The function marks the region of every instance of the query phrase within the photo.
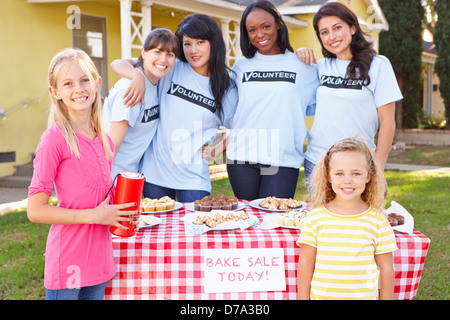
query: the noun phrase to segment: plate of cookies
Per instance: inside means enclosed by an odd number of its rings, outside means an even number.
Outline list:
[[[177,210],[183,207],[183,204],[174,200],[167,196],[165,196],[158,199],[142,198],[140,206],[140,210],[141,214],[154,214],[165,213]]]
[[[254,226],[259,224],[259,220],[256,216],[249,214],[242,210],[234,211],[214,210],[207,212],[190,212],[180,219],[184,222],[187,234],[195,235],[214,230],[230,230],[237,229],[244,230],[249,227]]]
[[[138,229],[140,229],[150,227],[157,225],[161,223],[161,219],[157,217],[153,216],[145,215],[141,215],[139,218]]]
[[[262,210],[280,212],[284,212],[291,209],[295,209],[306,208],[306,203],[299,200],[295,200],[291,198],[288,199],[271,196],[272,197],[268,197],[254,200],[249,203],[251,207]]]

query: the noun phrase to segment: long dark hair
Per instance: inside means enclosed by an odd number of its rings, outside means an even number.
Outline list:
[[[251,44],[249,38],[248,33],[246,27],[246,21],[248,16],[255,8],[259,8],[266,11],[274,17],[275,21],[280,27],[277,34],[277,45],[283,54],[286,50],[293,52],[293,49],[289,41],[289,36],[287,27],[279,12],[275,6],[270,2],[266,0],[258,0],[248,5],[243,13],[240,23],[240,44],[243,55],[248,58],[252,58],[255,54],[257,52],[257,48]]]
[[[322,52],[325,57],[332,58],[336,58],[336,55],[325,49],[321,40],[318,26],[319,22],[323,17],[332,16],[338,17],[348,24],[350,27],[355,26],[355,31],[350,46],[352,55],[352,59],[347,69],[346,78],[353,80],[364,80],[364,85],[369,85],[370,83],[369,69],[374,55],[376,55],[376,51],[372,48],[372,44],[365,39],[364,34],[359,24],[357,16],[348,8],[344,5],[339,3],[334,2],[332,3],[327,3],[318,10],[313,19],[313,25],[317,36],[322,46]]]
[[[183,44],[183,35],[196,39],[209,40],[211,49],[209,63],[208,67],[210,75],[210,88],[215,100],[216,111],[221,117],[223,108],[222,101],[226,91],[229,87],[231,82],[229,73],[230,71],[226,64],[226,49],[220,26],[215,19],[203,14],[193,14],[184,18],[179,25],[175,33],[178,39],[180,44]],[[184,52],[181,46],[179,52],[179,59],[184,62],[187,62]]]

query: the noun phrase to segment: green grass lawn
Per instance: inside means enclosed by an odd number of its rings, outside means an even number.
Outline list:
[[[388,162],[393,163],[409,164],[422,165],[429,165],[446,167],[450,167],[450,147],[434,146],[406,146],[405,152],[394,156],[389,156]]]

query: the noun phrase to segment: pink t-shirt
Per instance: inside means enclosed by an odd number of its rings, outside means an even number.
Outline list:
[[[97,136],[93,141],[76,131],[81,159],[72,154],[62,134],[58,124],[46,130],[43,134],[36,152],[33,177],[29,189],[29,196],[40,192],[44,192],[51,196],[54,184],[58,202],[58,206],[71,209],[84,209],[97,207],[104,199],[113,182],[111,175],[112,159],[106,159],[101,141]],[[45,273],[44,284],[47,289],[55,289],[75,288],[96,285],[111,279],[117,270],[113,259],[112,238],[107,225],[79,224],[77,225],[52,225],[49,232],[45,255]],[[114,148],[112,140],[108,137],[109,145]]]

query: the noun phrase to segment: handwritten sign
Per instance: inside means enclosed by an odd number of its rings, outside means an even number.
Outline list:
[[[203,249],[204,288],[206,293],[231,292],[275,291],[282,291],[286,290],[286,286],[284,262],[284,253],[282,248],[265,248],[261,249]]]

